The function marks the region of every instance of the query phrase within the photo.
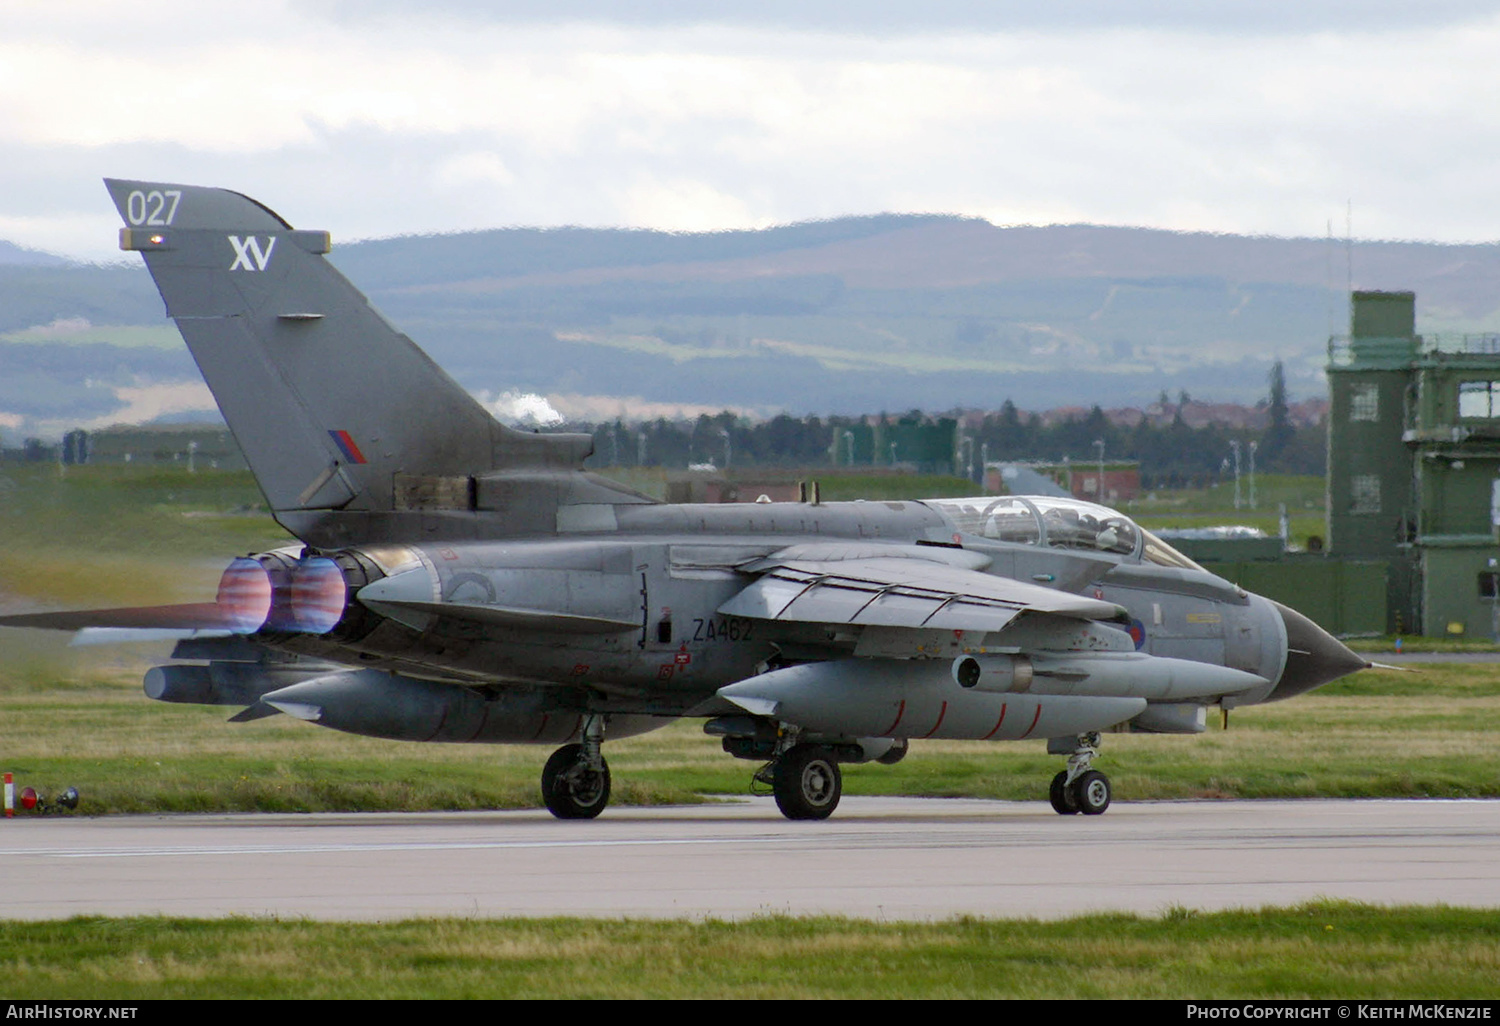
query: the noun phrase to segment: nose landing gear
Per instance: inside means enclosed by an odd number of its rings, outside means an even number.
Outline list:
[[[602,717],[590,716],[585,723],[583,743],[564,745],[553,753],[543,768],[541,787],[544,802],[551,813],[559,819],[589,819],[597,817],[608,804],[611,780],[608,766],[601,752],[604,725]]]
[[[1092,760],[1098,755],[1099,733],[1091,732],[1076,737],[1048,739],[1048,754],[1065,754],[1069,755],[1067,768],[1052,779],[1049,789],[1049,800],[1055,811],[1063,815],[1081,813],[1085,815],[1100,815],[1107,809],[1113,796],[1109,778],[1101,772],[1090,769]]]

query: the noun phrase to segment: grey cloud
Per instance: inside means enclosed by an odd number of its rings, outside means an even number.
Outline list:
[[[554,24],[578,21],[647,29],[716,25],[871,36],[930,32],[1077,31],[1095,29],[1139,29],[1278,34],[1332,31],[1368,31],[1451,25],[1496,16],[1497,4],[1483,0],[1310,0],[1290,3],[1259,0],[1153,0],[1131,3],[1103,0],[1039,3],[1034,0],[932,0],[917,5],[903,0],[777,0],[707,5],[695,0],[642,0],[624,5],[613,0],[426,0],[310,0],[305,9],[345,23],[369,21],[372,17],[453,18],[489,23]]]

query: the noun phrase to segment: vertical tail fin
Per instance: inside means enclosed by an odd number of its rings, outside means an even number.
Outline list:
[[[107,188],[127,226],[121,232],[121,249],[141,252],[161,294],[269,502],[278,515],[321,510],[392,510],[397,501],[398,475],[469,476],[513,468],[577,468],[591,447],[586,436],[529,434],[504,427],[404,335],[396,331],[324,257],[330,243],[326,232],[295,230],[274,212],[243,195],[221,189],[106,179]]]

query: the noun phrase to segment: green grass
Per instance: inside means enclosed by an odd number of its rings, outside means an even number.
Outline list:
[[[735,469],[728,475],[732,481],[739,475],[747,478],[784,477],[788,480],[816,480],[819,484],[821,500],[826,502],[863,500],[874,501],[896,501],[932,498],[973,496],[980,491],[969,479],[948,475],[904,473],[861,473],[826,467],[816,468],[765,468]],[[682,475],[681,471],[652,467],[602,467],[595,472],[659,500],[665,500],[668,479]]]
[[[1319,476],[1261,475],[1257,477],[1257,501],[1254,510],[1249,507],[1248,482],[1241,481],[1242,508],[1234,509],[1232,480],[1203,489],[1156,490],[1132,502],[1122,504],[1121,508],[1149,530],[1196,528],[1219,525],[1242,525],[1257,528],[1272,536],[1280,533],[1279,504],[1285,504],[1289,515],[1291,541],[1294,547],[1305,550],[1309,537],[1316,535],[1327,541],[1327,525],[1325,515],[1325,479]]]
[[[1252,511],[1249,506],[1248,477],[1242,478],[1241,487],[1242,508],[1236,511],[1233,503],[1234,487],[1231,479],[1203,489],[1154,490],[1125,506],[1133,515],[1196,516],[1238,516],[1253,513],[1265,513],[1275,517],[1279,504],[1285,504],[1291,515],[1316,513],[1321,516],[1326,500],[1325,480],[1322,476],[1261,474],[1256,478],[1256,507]]]
[[[539,771],[550,749],[536,746],[427,745],[349,736],[281,715],[241,725],[225,722],[235,709],[153,703],[140,692],[140,673],[153,662],[150,645],[68,652],[60,639],[37,632],[12,632],[0,648],[0,751],[17,780],[53,794],[70,785],[82,792],[84,813],[452,810],[537,807]],[[1368,671],[1289,702],[1235,710],[1228,731],[1215,728],[1202,736],[1106,735],[1099,767],[1111,775],[1117,801],[1200,797],[1500,797],[1500,754],[1491,741],[1500,727],[1500,667],[1441,664],[1408,673]],[[1046,755],[1043,744],[916,741],[908,758],[896,766],[845,766],[845,793],[1039,800],[1062,760]],[[617,804],[667,804],[746,794],[757,764],[729,758],[696,721],[682,721],[660,731],[607,744]]]
[[[1095,915],[1054,922],[962,919],[933,923],[877,923],[855,919],[767,917],[738,922],[545,919],[435,919],[367,925],[254,919],[90,919],[37,923],[0,922],[0,968],[10,1000],[85,998],[127,1001],[163,998],[862,998],[1069,998],[1494,999],[1500,996],[1500,911],[1439,908],[1374,908],[1355,904],[1315,903],[1292,908],[1205,913],[1176,909],[1158,917]]]
[[[27,343],[43,345],[75,345],[104,344],[121,347],[159,349],[179,349],[184,344],[174,325],[166,324],[145,326],[133,325],[54,325],[36,326],[16,331],[0,333],[0,343]]]
[[[1346,639],[1345,644],[1353,650],[1370,655],[1376,661],[1380,661],[1380,653],[1390,654],[1396,651],[1396,643],[1399,637],[1402,653],[1448,653],[1452,654],[1475,653],[1489,653],[1500,651],[1500,644],[1488,639],[1416,636],[1412,635],[1385,635]]]
[[[222,568],[237,554],[274,548],[294,541],[271,518],[249,471],[200,470],[190,475],[185,469],[119,465],[95,465],[61,468],[52,464],[0,464],[0,600],[25,600],[25,605],[98,606],[211,599]]]

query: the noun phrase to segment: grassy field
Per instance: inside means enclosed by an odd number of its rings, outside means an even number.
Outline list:
[[[549,749],[529,746],[424,745],[354,737],[279,715],[242,725],[224,722],[234,709],[155,703],[140,694],[140,675],[152,661],[148,645],[68,652],[59,640],[34,632],[13,632],[0,651],[0,768],[49,794],[73,785],[84,795],[82,810],[91,813],[171,811],[302,811],[517,808],[539,805],[537,778]],[[1500,727],[1500,667],[1439,664],[1408,673],[1368,671],[1290,702],[1236,710],[1227,731],[1214,729],[1202,736],[1106,735],[1100,766],[1115,783],[1116,800],[1204,797],[1500,797],[1500,753],[1491,742]],[[1041,800],[1061,760],[1046,755],[1042,743],[918,742],[902,764],[845,767],[845,793]],[[658,732],[607,744],[617,804],[693,802],[699,794],[731,796],[746,794],[755,764],[729,758],[695,721],[683,721]]]
[[[1241,481],[1241,508],[1237,511],[1233,504],[1234,488],[1232,479],[1203,489],[1155,490],[1125,506],[1134,514],[1191,517],[1251,514],[1255,513],[1275,516],[1279,505],[1285,504],[1291,515],[1316,513],[1320,517],[1325,505],[1325,479],[1320,476],[1262,474],[1256,478],[1256,505],[1252,510],[1247,477]]]
[[[851,919],[766,917],[742,922],[579,920],[419,920],[374,925],[254,920],[82,919],[58,923],[0,923],[0,973],[9,999],[298,998],[863,998],[1311,998],[1494,999],[1500,996],[1500,911],[1409,908],[1383,909],[1328,902],[1287,909],[1214,913],[1173,910],[1163,916],[1099,915],[1054,922],[961,919],[937,923],[875,923]]]
[[[249,471],[202,470],[190,475],[184,468],[95,465],[63,468],[50,464],[6,464],[0,472],[0,605],[98,606],[211,599],[220,573],[234,555],[273,548],[294,541],[272,521]]]
[[[1232,481],[1220,483],[1205,489],[1151,491],[1139,499],[1122,505],[1122,509],[1148,529],[1194,528],[1227,524],[1242,525],[1257,528],[1272,536],[1278,535],[1280,530],[1278,506],[1285,505],[1288,513],[1291,542],[1295,548],[1305,549],[1309,537],[1316,535],[1327,541],[1324,478],[1315,476],[1261,475],[1257,478],[1256,506],[1250,507],[1248,483],[1242,480],[1241,492],[1242,506],[1237,510],[1233,504],[1234,490]]]
[[[817,480],[822,501],[852,501],[858,499],[874,501],[895,501],[932,498],[973,496],[978,490],[973,482],[965,478],[948,475],[892,473],[853,473],[842,470],[752,469],[742,471],[737,468],[729,477],[751,479],[765,476]],[[668,480],[682,472],[653,467],[603,467],[596,472],[661,501],[666,497]]]

